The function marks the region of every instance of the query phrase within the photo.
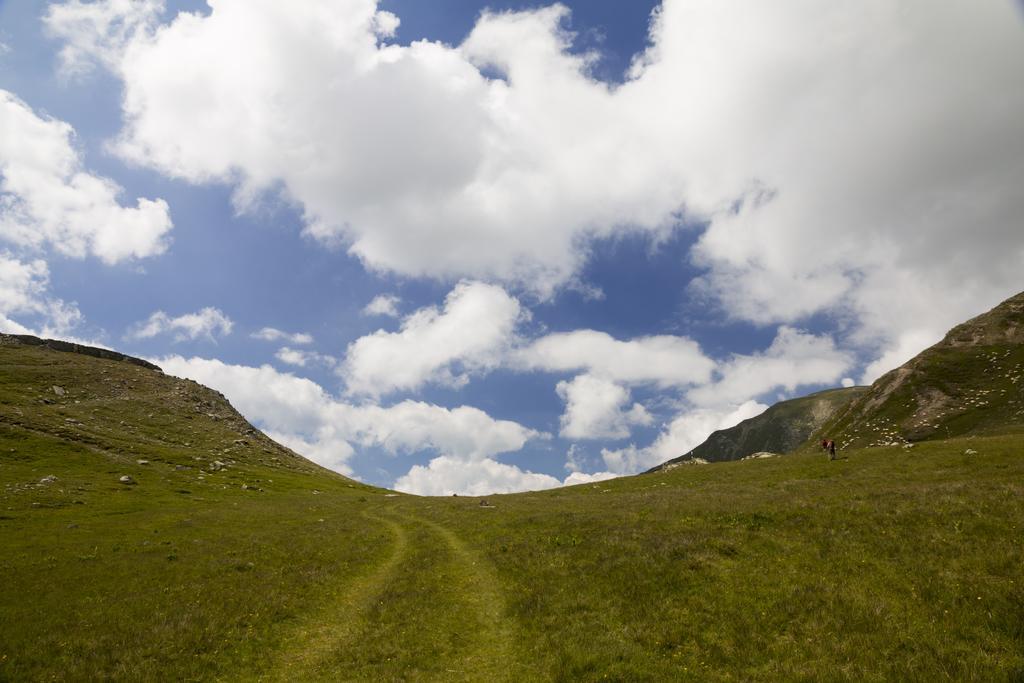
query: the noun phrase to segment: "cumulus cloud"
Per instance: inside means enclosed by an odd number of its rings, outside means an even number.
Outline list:
[[[715,382],[694,388],[687,392],[687,398],[698,406],[735,405],[779,388],[791,392],[801,386],[836,383],[852,365],[851,355],[837,348],[831,336],[810,334],[787,326],[781,326],[770,346],[765,351],[747,355],[736,354],[717,368]]]
[[[711,381],[687,390],[677,416],[670,421],[650,445],[643,447],[632,445],[625,448],[602,450],[602,457],[609,471],[624,474],[640,472],[686,453],[701,443],[714,431],[727,428],[764,411],[768,406],[755,399],[775,391],[791,393],[802,387],[837,383],[854,362],[850,354],[837,348],[832,338],[826,335],[816,335],[782,325],[770,346],[763,351],[751,354],[736,354],[718,364]]]
[[[275,357],[283,363],[294,366],[301,367],[305,367],[309,364],[317,363],[332,367],[337,363],[336,359],[330,356],[307,350],[295,349],[288,347],[282,347],[275,353]]]
[[[38,334],[44,336],[65,335],[67,331],[79,323],[82,316],[75,304],[70,304],[49,295],[49,270],[45,261],[38,259],[23,261],[6,251],[0,251],[0,331],[17,334]],[[39,330],[32,329],[8,316],[15,315],[38,326]]]
[[[172,318],[163,311],[156,311],[145,321],[137,324],[126,334],[126,339],[135,340],[152,338],[161,334],[173,333],[175,341],[195,340],[201,338],[213,341],[216,336],[225,336],[231,333],[234,323],[219,309],[207,306],[199,311]]]
[[[430,460],[426,465],[416,465],[396,481],[394,486],[396,490],[417,495],[448,496],[453,494],[476,496],[541,490],[602,481],[620,476],[611,472],[599,472],[591,474],[572,472],[563,480],[545,474],[533,472],[489,458],[469,462],[448,456],[440,456]]]
[[[373,24],[375,32],[379,37],[386,38],[394,37],[400,25],[400,18],[393,13],[386,11],[378,11],[374,16]]]
[[[584,259],[587,240],[629,230],[660,236],[684,219],[706,225],[693,256],[708,272],[695,287],[719,300],[731,315],[765,324],[792,323],[822,310],[850,318],[857,342],[890,365],[977,310],[978,301],[995,303],[1018,288],[1024,248],[1019,235],[1024,167],[1024,93],[1018,83],[1024,63],[1018,8],[1009,2],[871,0],[854,4],[793,0],[780,5],[748,0],[665,0],[651,25],[649,49],[637,57],[625,83],[612,87],[590,77],[590,56],[570,53],[564,6],[481,16],[462,46],[382,44],[399,19],[378,11],[374,0],[291,4],[262,0],[219,0],[208,16],[186,13],[156,28],[152,4],[110,0],[87,6],[77,0],[51,8],[50,29],[66,39],[72,64],[87,56],[106,64],[124,81],[124,129],[117,146],[124,157],[188,180],[234,183],[241,205],[263,190],[280,187],[302,209],[309,235],[344,244],[370,267],[414,276],[494,278],[521,283],[543,293],[570,281]],[[95,18],[59,21],[56,13],[81,14],[85,7]]]
[[[142,30],[153,28],[164,8],[163,0],[100,0],[92,2],[71,1],[63,3],[50,5],[43,19],[44,25],[52,34],[65,40],[65,44],[60,53],[61,69],[66,76],[80,76],[92,70],[97,62],[112,69],[116,67],[130,41]]]
[[[252,338],[272,342],[283,341],[295,345],[307,345],[313,343],[314,339],[311,334],[303,333],[288,333],[272,327],[265,327],[251,335]]]
[[[407,474],[399,478],[395,483],[396,490],[419,495],[449,495],[454,494],[478,496],[482,495],[547,489],[561,486],[562,482],[552,476],[526,471],[514,466],[501,463],[489,458],[469,463],[455,458],[440,456],[431,460],[426,466],[414,465]]]
[[[399,297],[392,295],[379,295],[363,308],[362,313],[369,316],[382,316],[398,318],[400,315],[398,308],[400,301]]]
[[[515,327],[524,314],[519,302],[498,286],[464,280],[450,292],[442,309],[431,307],[420,309],[404,319],[398,332],[378,331],[355,341],[348,348],[344,362],[339,370],[351,393],[378,396],[401,390],[413,390],[429,382],[458,386],[465,384],[470,375],[492,369],[501,363],[512,341]]]
[[[632,474],[643,471],[686,453],[707,439],[714,431],[731,427],[766,410],[768,406],[751,400],[740,405],[721,408],[699,408],[688,410],[671,421],[653,443],[646,447],[639,448],[633,445],[620,449],[602,449],[602,456],[608,471],[618,474]]]
[[[293,433],[265,430],[266,434],[272,439],[324,467],[351,477],[353,473],[348,463],[355,451],[348,441],[336,435],[329,429],[323,429],[308,438]]]
[[[556,390],[567,406],[561,418],[560,436],[571,439],[618,439],[628,437],[632,425],[649,425],[654,419],[639,402],[629,406],[630,392],[625,388],[604,378],[583,374],[569,381],[558,382]]]
[[[574,472],[567,476],[561,485],[568,486],[590,483],[594,483],[620,477],[622,475],[606,471],[587,474],[582,472]]]
[[[641,337],[630,340],[617,340],[606,333],[593,330],[578,330],[570,332],[546,335],[516,352],[513,362],[523,369],[540,370],[552,372],[585,370],[590,374],[618,382],[631,384],[652,383],[664,388],[702,383],[708,381],[715,363],[704,355],[697,343],[687,338],[667,335]]]
[[[167,373],[190,378],[221,391],[246,417],[320,464],[340,470],[352,452],[352,445],[381,448],[394,454],[430,451],[467,465],[487,460],[498,454],[518,451],[531,439],[544,438],[542,434],[511,421],[494,419],[479,409],[463,406],[451,409],[416,401],[404,401],[389,407],[374,405],[353,405],[334,398],[315,382],[273,369],[270,365],[252,367],[226,364],[216,360],[170,356],[156,361]]]
[[[165,200],[138,199],[136,208],[123,207],[117,202],[122,190],[111,180],[85,172],[73,144],[73,129],[65,122],[37,116],[26,104],[7,91],[0,90],[0,237],[22,248],[38,249],[48,244],[67,256],[82,258],[90,254],[109,264],[133,258],[147,257],[162,253],[167,247],[167,234],[173,227]]]

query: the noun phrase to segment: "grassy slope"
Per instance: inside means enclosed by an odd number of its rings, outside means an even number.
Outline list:
[[[168,401],[176,382],[140,368],[49,352],[0,349],[0,680],[96,679],[433,680],[638,680],[918,679],[1019,680],[1024,676],[1024,455],[1019,437],[991,436],[922,444],[898,458],[880,449],[847,451],[847,459],[831,463],[818,455],[718,464],[547,492],[491,497],[494,508],[481,508],[476,499],[393,496],[254,446],[234,446],[238,425],[230,417],[202,420],[193,400]],[[233,447],[228,471],[201,475],[195,465]],[[127,383],[107,397],[91,393],[102,376]],[[53,405],[38,403],[52,383],[68,388],[68,396]],[[137,487],[116,482],[124,472],[138,479]],[[51,473],[57,482],[36,484]]]
[[[759,415],[748,419],[730,428],[716,431],[698,446],[684,455],[666,462],[650,471],[659,471],[668,466],[697,458],[711,462],[738,460],[758,452],[788,453],[805,443],[809,436],[838,411],[865,392],[867,387],[850,387],[822,391],[805,396],[776,403]]]
[[[840,448],[852,448],[893,445],[974,434],[1024,433],[1024,297],[1022,293],[1002,303],[991,311],[955,327],[941,342],[923,352],[903,366],[881,377],[867,391],[825,426],[821,433],[835,439]]]

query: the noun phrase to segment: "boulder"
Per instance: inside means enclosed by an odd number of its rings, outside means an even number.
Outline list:
[[[137,483],[134,478],[128,475],[124,475],[119,478],[120,483],[127,485],[134,485]]]

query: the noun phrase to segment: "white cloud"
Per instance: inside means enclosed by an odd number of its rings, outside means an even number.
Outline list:
[[[498,462],[492,458],[484,458],[470,461],[443,455],[432,459],[425,465],[416,465],[394,483],[397,490],[418,495],[448,496],[453,494],[475,496],[547,489],[602,481],[620,476],[611,472],[599,472],[588,474],[573,470],[563,481],[545,474],[526,471],[516,466]]]
[[[525,369],[543,370],[551,372],[585,370],[590,374],[617,382],[631,384],[652,383],[661,387],[682,386],[706,382],[710,377],[715,363],[702,353],[698,344],[688,338],[664,335],[643,337],[625,341],[617,340],[605,333],[593,330],[578,330],[572,332],[552,334],[542,337],[516,353],[514,363]]]
[[[330,356],[307,350],[293,349],[289,347],[282,347],[275,353],[275,357],[280,361],[286,364],[299,367],[305,367],[310,364],[321,364],[329,367],[333,367],[338,363],[336,359]]]
[[[309,359],[306,352],[299,350],[295,350],[288,347],[283,347],[275,353],[275,357],[280,361],[286,364],[302,367],[306,365]]]
[[[400,314],[398,310],[398,305],[401,301],[399,297],[392,295],[379,295],[366,305],[362,311],[363,315],[374,316],[382,316],[398,318]]]
[[[610,472],[598,472],[589,474],[581,472],[572,472],[563,482],[563,486],[569,486],[604,481],[622,476],[623,475]]]
[[[134,340],[151,338],[166,333],[174,333],[175,341],[195,340],[201,337],[212,341],[217,336],[225,336],[231,333],[234,323],[218,308],[206,307],[197,312],[172,318],[162,311],[155,312],[145,321],[134,326],[126,335],[126,339]]]
[[[426,466],[414,465],[407,474],[399,478],[395,483],[396,490],[419,495],[437,495],[444,496],[454,494],[476,496],[555,488],[562,485],[561,481],[551,476],[522,470],[514,466],[500,463],[492,459],[485,459],[467,463],[456,458],[441,456],[431,460]]]
[[[313,343],[314,339],[311,334],[303,333],[288,333],[272,327],[265,327],[250,336],[253,338],[271,342],[282,341],[295,345],[307,345]]]
[[[82,171],[80,158],[73,146],[73,130],[67,123],[53,119],[40,118],[24,103],[8,91],[0,90],[0,237],[24,248],[41,248],[48,243],[65,255],[78,258],[91,254],[110,264],[132,258],[141,258],[162,253],[167,247],[166,235],[172,227],[167,204],[162,200],[138,199],[136,208],[124,208],[117,202],[121,190],[113,181]]]
[[[67,303],[48,294],[49,282],[49,270],[45,261],[38,259],[23,261],[6,251],[0,251],[0,331],[17,334],[37,334],[41,336],[65,335],[67,331],[79,323],[82,317],[76,305]],[[12,314],[42,326],[38,331],[10,318]]]
[[[60,53],[62,73],[69,76],[79,76],[92,70],[97,62],[109,68],[115,69],[129,43],[141,30],[153,28],[164,8],[163,0],[100,0],[92,2],[71,0],[60,4],[50,4],[42,21],[48,31],[64,40],[65,44]]]
[[[717,408],[700,408],[689,410],[675,418],[662,432],[649,447],[638,448],[632,445],[622,449],[602,449],[602,457],[608,470],[618,474],[632,474],[644,471],[671,459],[685,454],[701,443],[716,430],[729,428],[766,410],[768,406],[751,400],[740,405]]]
[[[831,337],[814,335],[782,325],[768,350],[748,355],[735,355],[717,368],[717,381],[689,390],[686,397],[697,406],[736,405],[777,388],[782,388],[791,392],[801,386],[831,383],[837,382],[850,367],[853,361],[849,353],[837,349]]]
[[[902,360],[940,337],[945,329],[974,312],[981,301],[995,303],[1019,287],[1019,265],[1024,259],[1024,246],[1017,226],[1024,199],[1018,189],[1024,168],[1024,91],[1012,85],[1024,66],[1024,45],[1013,3],[930,2],[920,0],[894,5],[881,1],[850,5],[793,1],[784,7],[759,3],[667,3],[645,78],[685,84],[699,63],[715,65],[696,77],[702,87],[698,126],[714,133],[702,153],[709,192],[750,184],[743,202],[707,212],[712,221],[696,249],[697,260],[712,269],[704,284],[737,316],[760,322],[792,321],[819,311],[839,312],[858,324],[861,341],[881,344],[883,354],[903,347]],[[912,353],[902,338],[909,333],[919,340]]]
[[[850,388],[856,385],[855,380],[849,377],[846,377],[841,380],[841,385],[845,388]]]
[[[443,310],[432,307],[423,308],[405,318],[400,331],[391,333],[381,330],[357,340],[349,346],[343,366],[339,370],[352,393],[378,396],[400,390],[413,390],[428,382],[459,386],[467,382],[470,375],[492,369],[501,363],[511,342],[515,327],[524,313],[518,301],[500,287],[477,282],[464,281],[458,284],[447,296]]]
[[[461,460],[482,460],[496,454],[518,451],[531,439],[542,438],[542,434],[511,421],[495,420],[479,409],[467,406],[449,409],[429,404],[407,400],[387,408],[376,406],[363,406],[353,409],[355,432],[362,443],[380,445],[389,451],[397,453],[412,452],[428,448]]]
[[[651,48],[637,59],[627,82],[614,88],[590,78],[588,57],[568,53],[564,6],[482,16],[462,46],[381,44],[398,22],[369,1],[281,3],[270,0],[219,0],[208,15],[183,14],[157,31],[150,6],[108,1],[89,6],[96,19],[57,22],[54,12],[83,12],[78,1],[51,10],[50,29],[65,38],[77,64],[85,54],[106,63],[125,81],[125,126],[119,148],[125,157],[191,180],[236,183],[240,202],[276,186],[302,207],[309,235],[343,243],[370,267],[415,276],[496,278],[525,284],[543,294],[572,279],[584,257],[587,239],[630,230],[662,235],[683,216],[708,222],[694,257],[709,270],[699,289],[720,299],[732,315],[762,323],[791,323],[820,310],[849,317],[859,342],[882,357],[906,356],[908,338],[933,339],[984,302],[995,303],[1017,289],[1024,252],[1017,219],[1024,211],[1024,91],[1018,83],[1024,63],[1018,8],[1010,2],[868,0],[857,4],[792,0],[781,5],[749,0],[665,0],[651,29]],[[485,66],[504,78],[483,77]]]
[[[329,429],[320,430],[309,440],[297,434],[269,430],[265,432],[270,438],[287,447],[319,465],[348,476],[353,474],[348,462],[354,453],[353,447],[345,440],[332,433]]]
[[[344,472],[352,445],[381,448],[393,454],[432,451],[467,464],[486,460],[497,454],[519,451],[529,440],[546,436],[514,422],[494,419],[478,409],[466,405],[451,409],[414,401],[404,401],[392,406],[354,405],[333,398],[313,381],[275,370],[272,366],[251,367],[226,364],[216,360],[172,356],[154,360],[168,373],[193,379],[224,393],[243,415],[321,464]]]
[[[376,34],[382,38],[391,38],[395,36],[400,24],[400,20],[398,16],[388,11],[378,11],[374,17],[374,29]]]
[[[558,382],[556,390],[567,406],[561,418],[560,436],[570,439],[616,439],[628,437],[632,425],[649,425],[653,419],[641,404],[635,403],[629,408],[630,391],[624,387],[603,378],[582,374],[569,381]]]
[[[623,474],[640,472],[687,453],[706,439],[714,431],[731,427],[764,411],[768,406],[753,399],[775,390],[794,391],[800,387],[836,383],[852,365],[850,353],[837,349],[831,337],[811,334],[782,325],[770,346],[764,351],[746,355],[736,354],[718,365],[714,373],[714,380],[687,390],[685,405],[652,443],[645,447],[629,446],[625,448],[601,450],[607,471]]]

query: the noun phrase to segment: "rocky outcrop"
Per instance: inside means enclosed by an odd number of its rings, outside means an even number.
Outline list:
[[[825,425],[819,435],[834,438],[840,448],[900,445],[920,441],[983,433],[1001,433],[1010,428],[1024,428],[1024,292],[1008,299],[992,309],[951,329],[944,338],[903,365],[887,373],[874,382],[865,394],[850,404]]]

